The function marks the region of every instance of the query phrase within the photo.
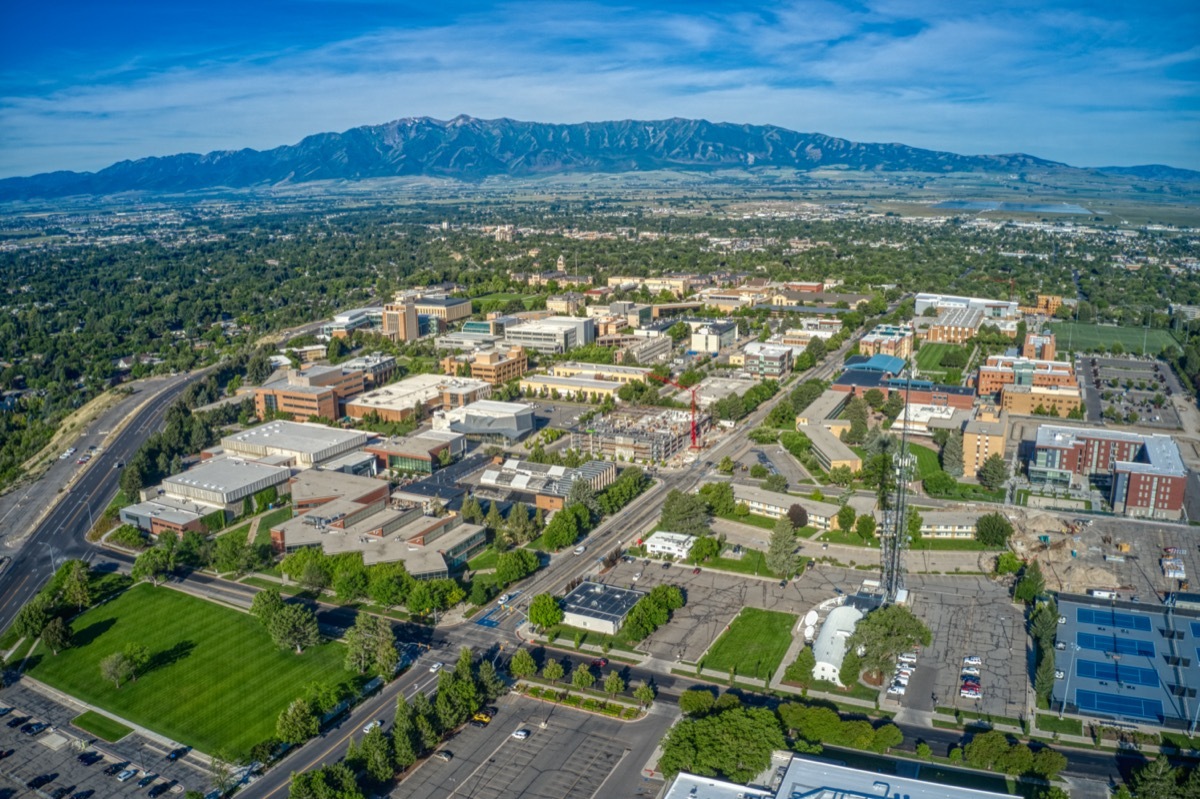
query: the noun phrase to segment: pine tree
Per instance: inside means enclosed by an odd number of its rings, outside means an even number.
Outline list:
[[[788,577],[795,568],[796,558],[795,554],[796,546],[794,530],[791,522],[786,516],[777,520],[771,535],[768,551],[766,557],[766,564],[768,568],[779,576]]]
[[[484,525],[495,533],[501,530],[503,526],[503,517],[500,512],[498,501],[492,500],[489,504],[489,509],[484,521]]]
[[[959,431],[953,431],[948,438],[942,450],[942,469],[953,477],[961,477],[964,473],[964,459],[962,435]]]

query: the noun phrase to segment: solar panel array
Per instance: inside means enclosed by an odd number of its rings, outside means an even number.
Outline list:
[[[1107,609],[1077,608],[1077,619],[1079,623],[1093,625],[1148,632],[1152,630],[1151,620],[1144,616]],[[1200,635],[1196,633],[1197,624],[1193,622],[1193,634]]]
[[[1163,720],[1163,703],[1157,700],[1080,690],[1076,690],[1076,703],[1080,710],[1129,717],[1148,719],[1159,721]]]
[[[1140,685],[1150,687],[1159,686],[1159,679],[1157,673],[1154,669],[1150,669],[1127,665],[1085,660],[1078,660],[1076,674],[1080,677],[1112,681],[1132,685]]]
[[[1089,633],[1077,632],[1077,643],[1081,648],[1094,651],[1115,653],[1123,655],[1144,656],[1154,658],[1156,649],[1152,642],[1118,637],[1114,635],[1098,635]]]

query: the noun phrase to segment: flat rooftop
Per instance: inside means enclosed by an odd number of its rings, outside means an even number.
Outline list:
[[[163,482],[164,486],[176,485],[195,487],[210,490],[229,492],[254,484],[266,477],[276,478],[278,482],[284,482],[291,473],[288,468],[274,466],[233,458],[220,458],[204,461],[179,474],[166,478]]]
[[[445,392],[460,392],[486,389],[490,393],[491,385],[485,381],[467,378],[431,374],[415,375],[358,396],[349,403],[357,408],[380,408],[408,411],[418,404],[425,405],[438,398]]]
[[[291,486],[293,503],[303,503],[316,499],[331,497],[356,497],[365,495],[386,485],[384,481],[373,478],[353,475],[338,471],[322,469],[313,469],[302,472],[295,477]]]
[[[363,432],[334,428],[318,424],[299,423],[290,421],[273,421],[221,438],[221,445],[228,450],[238,450],[269,448],[311,454],[317,454],[329,448],[341,445],[358,446],[366,443],[368,435]]]
[[[1188,470],[1184,464],[1177,445],[1171,437],[1163,434],[1143,434],[1112,430],[1049,425],[1043,425],[1038,428],[1035,440],[1036,447],[1070,448],[1084,440],[1091,439],[1142,444],[1140,456],[1147,460],[1133,462],[1123,461],[1117,463],[1121,468],[1135,471],[1185,477]]]
[[[585,581],[570,592],[563,600],[563,608],[565,612],[619,624],[633,607],[646,593],[641,591],[613,586],[589,581]]]
[[[776,794],[776,799],[858,799],[865,797],[916,799],[1011,799],[1009,794],[974,789],[855,768],[830,760],[795,756],[789,765]],[[964,772],[964,779],[971,779],[975,775]]]

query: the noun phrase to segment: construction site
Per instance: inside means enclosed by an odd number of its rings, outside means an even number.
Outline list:
[[[694,445],[703,446],[705,436],[711,428],[711,416],[701,411],[653,408],[623,408],[589,423],[586,427],[572,432],[571,447],[591,455],[637,463],[659,463],[668,461],[688,451]]]
[[[1039,563],[1048,591],[1097,595],[1119,600],[1153,602],[1161,601],[1168,593],[1189,590],[1189,575],[1199,574],[1198,550],[1189,528],[1179,525],[1135,521],[1123,518],[1090,516],[1086,519],[1070,519],[1058,514],[1033,509],[1023,510],[1009,507],[1006,512],[1015,527],[1010,546],[1018,556]]]

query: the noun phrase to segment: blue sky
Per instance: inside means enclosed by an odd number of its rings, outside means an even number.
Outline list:
[[[419,115],[446,119],[461,114],[555,122],[679,116],[776,125],[863,141],[887,141],[965,153],[1024,152],[1077,165],[1164,163],[1200,170],[1200,4],[1193,2],[904,0],[774,3],[643,2],[639,3],[413,3],[388,0],[153,0],[0,3],[0,177],[61,169],[94,170],[125,158],[294,143],[305,135]]]

